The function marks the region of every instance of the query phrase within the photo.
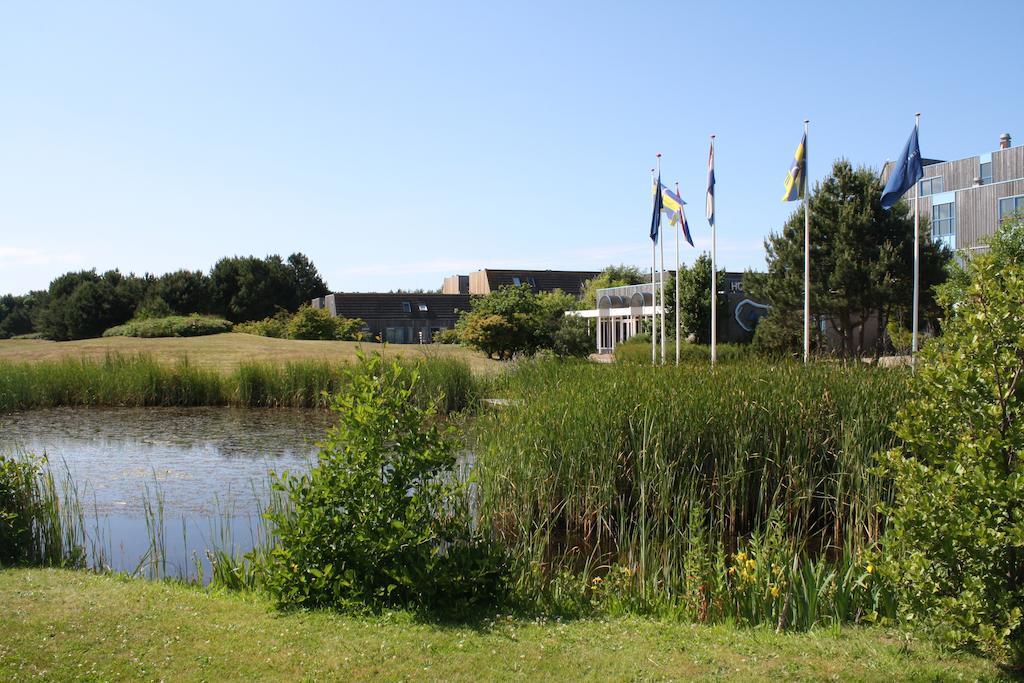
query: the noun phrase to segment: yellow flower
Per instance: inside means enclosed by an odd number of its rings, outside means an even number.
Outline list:
[[[757,564],[755,560],[751,559],[752,560],[747,560],[746,565],[747,569],[751,571],[755,570],[757,565]]]
[[[736,567],[734,566],[732,567],[730,567],[728,571],[728,574],[731,575],[736,573]]]
[[[771,594],[772,596],[777,598],[780,594],[780,590],[778,586],[773,585],[771,588]]]
[[[601,583],[603,579],[600,576],[596,576],[592,578],[592,583],[596,585],[597,584]]]
[[[736,558],[735,558],[737,562],[742,563],[746,561],[747,559],[747,554],[746,552],[742,552],[738,554],[737,553]]]
[[[867,573],[870,574],[874,572],[874,565],[872,564],[868,564],[866,568]]]

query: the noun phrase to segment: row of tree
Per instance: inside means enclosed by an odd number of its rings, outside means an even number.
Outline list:
[[[170,315],[207,314],[221,316],[235,323],[265,318],[282,309],[292,311],[329,291],[313,263],[304,254],[296,253],[284,259],[276,255],[264,257],[227,257],[218,261],[208,274],[199,271],[181,270],[160,276],[124,274],[114,269],[101,274],[93,270],[66,273],[53,280],[47,290],[34,291],[22,296],[8,295],[0,297],[0,338],[35,333],[52,340],[68,340],[101,336],[104,330],[135,318]]]

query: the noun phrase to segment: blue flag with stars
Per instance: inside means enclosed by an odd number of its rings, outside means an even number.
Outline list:
[[[923,166],[919,146],[917,125],[913,130],[900,157],[896,161],[894,167],[881,196],[881,206],[888,211],[901,197],[923,177]]]

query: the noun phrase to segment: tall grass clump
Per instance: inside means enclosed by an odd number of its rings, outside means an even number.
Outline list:
[[[806,626],[824,620],[869,619],[892,614],[891,601],[863,553],[878,545],[884,525],[876,506],[890,499],[890,485],[874,473],[872,456],[896,442],[889,426],[906,392],[903,372],[836,365],[768,365],[748,360],[713,369],[696,366],[657,368],[629,365],[600,366],[578,363],[526,363],[502,382],[509,407],[476,421],[475,438],[483,518],[509,546],[518,563],[518,591],[524,600],[561,610],[599,604],[627,609],[681,611],[696,619],[732,619],[781,627]]]
[[[58,489],[46,460],[17,456],[0,456],[0,566],[27,565],[83,566],[85,559],[84,515],[71,492],[62,495]]]

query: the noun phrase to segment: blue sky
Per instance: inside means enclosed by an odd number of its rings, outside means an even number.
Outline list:
[[[925,157],[957,158],[995,149],[1003,131],[1023,142],[1019,41],[1003,39],[1024,24],[1024,2],[890,2],[848,3],[642,3],[326,2],[6,3],[0,11],[0,293],[42,288],[61,272],[86,268],[161,273],[183,267],[207,270],[221,255],[305,252],[335,290],[366,291],[439,286],[444,275],[489,267],[597,269],[610,263],[649,264],[649,172],[656,152],[663,152],[663,180],[680,182],[698,249],[683,251],[688,262],[711,243],[703,213],[708,135],[715,132],[720,265],[733,270],[764,266],[763,238],[780,227],[793,207],[778,200],[804,118],[811,118],[810,176],[819,180],[837,156],[876,167],[902,149],[917,110],[922,112],[921,145]]]

